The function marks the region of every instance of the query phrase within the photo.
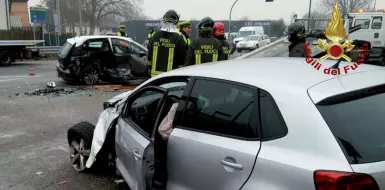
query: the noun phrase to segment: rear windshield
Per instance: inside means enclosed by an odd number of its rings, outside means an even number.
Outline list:
[[[72,48],[73,45],[67,42],[60,48],[59,52],[59,56],[62,57],[66,57]]]
[[[378,94],[331,105],[318,105],[317,107],[332,131],[344,152],[350,163],[351,164],[358,164],[385,161],[385,93],[383,92]]]

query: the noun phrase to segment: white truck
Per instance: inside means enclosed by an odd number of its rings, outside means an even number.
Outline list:
[[[39,47],[33,48],[35,49],[27,48],[28,47],[34,46],[41,43],[44,43],[44,40],[0,40],[0,66],[8,66],[10,65],[18,59],[22,60],[25,59],[32,59],[32,58],[36,59],[43,58],[44,56],[40,54]]]
[[[355,10],[351,13],[349,13],[349,20],[351,28],[352,27],[361,25],[361,29],[354,32],[348,35],[348,39],[355,39],[364,40],[370,42],[371,46],[371,50],[370,57],[371,61],[378,61],[379,65],[385,66],[385,20],[384,22],[385,16],[385,9],[380,9],[375,12],[369,12],[360,8],[359,10]]]
[[[238,33],[238,37],[237,35],[236,38],[235,37],[233,41],[236,45],[239,41],[243,41],[245,37],[249,36],[250,35],[265,35],[263,26],[249,26],[247,27],[241,27]]]

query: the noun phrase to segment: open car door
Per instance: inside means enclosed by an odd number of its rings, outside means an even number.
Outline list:
[[[154,86],[148,86],[150,87],[145,87],[137,91],[129,97],[122,111],[121,117],[117,121],[115,138],[116,162],[116,167],[123,177],[131,189],[145,189],[145,179],[143,179],[144,174],[142,169],[143,167],[143,163],[151,162],[153,156],[147,156],[153,154],[153,142],[154,126],[162,106],[165,102],[168,92],[166,89]]]

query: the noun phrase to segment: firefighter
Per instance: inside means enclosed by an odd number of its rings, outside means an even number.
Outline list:
[[[181,22],[178,24],[178,28],[181,35],[183,35],[184,39],[185,42],[187,46],[186,45],[187,50],[189,45],[190,47],[191,42],[190,38],[191,32],[192,31],[191,28],[191,20],[186,20],[188,21]]]
[[[149,30],[148,36],[148,40],[150,40],[150,39],[155,32],[153,27],[150,27]]]
[[[205,17],[200,21],[198,25],[199,35],[199,39],[197,39],[192,41],[188,51],[185,63],[185,66],[204,63],[211,62],[215,62],[220,60],[224,60],[224,56],[221,43],[219,40],[213,37],[214,21],[209,17]]]
[[[179,67],[178,63],[179,64],[183,65],[186,56],[185,43],[183,37],[179,33],[177,28],[177,24],[179,20],[179,16],[176,11],[172,10],[168,10],[163,17],[164,24],[161,29],[153,34],[149,42],[148,47],[148,58],[149,64],[151,68],[151,75],[152,77],[162,73]]]
[[[127,33],[124,31],[125,27],[126,26],[122,24],[120,25],[119,26],[119,32],[117,32],[117,36],[119,36],[128,37],[128,33]]]
[[[230,45],[227,43],[225,35],[225,25],[221,22],[215,22],[214,27],[214,31],[213,33],[214,37],[220,41],[222,45],[223,52],[224,54],[225,60],[229,60],[230,58]]]
[[[298,22],[295,22],[291,24],[286,28],[285,32],[288,36],[288,39],[291,44],[289,46],[289,57],[306,57],[305,48],[306,38],[305,40],[306,34],[305,26]]]

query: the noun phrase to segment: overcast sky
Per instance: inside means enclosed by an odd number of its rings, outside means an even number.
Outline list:
[[[227,20],[229,17],[229,13],[231,6],[235,0],[162,0],[144,0],[143,8],[146,15],[152,18],[157,19],[163,16],[164,13],[169,9],[174,9],[181,15],[181,19],[200,19],[206,16],[210,16],[215,20],[223,19]],[[232,19],[236,20],[246,16],[250,19],[275,19],[284,18],[286,22],[290,22],[290,15],[294,12],[301,16],[308,12],[309,4],[309,0],[273,0],[276,2],[266,3],[265,0],[239,0],[235,6],[232,13]],[[385,8],[385,0],[377,0],[377,9]],[[313,0],[311,8],[316,9],[319,0]],[[31,5],[38,3],[41,0],[29,0]]]

